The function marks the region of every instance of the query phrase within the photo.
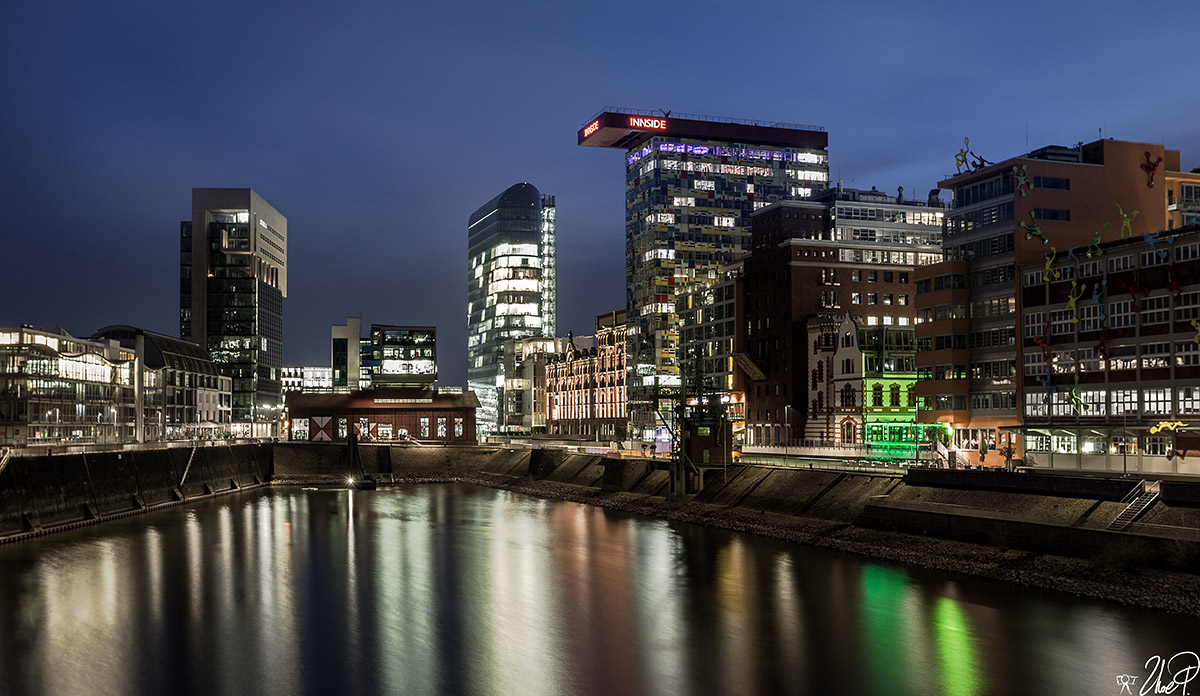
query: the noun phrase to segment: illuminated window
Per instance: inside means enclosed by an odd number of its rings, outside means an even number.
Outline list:
[[[1142,412],[1147,414],[1158,415],[1170,415],[1171,411],[1171,390],[1168,388],[1159,388],[1155,389],[1147,389],[1143,390]]]
[[[1171,438],[1162,436],[1146,436],[1143,441],[1143,452],[1148,455],[1155,456],[1165,456],[1169,454],[1171,449]]]

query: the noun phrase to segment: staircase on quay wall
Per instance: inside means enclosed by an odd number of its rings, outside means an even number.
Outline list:
[[[1106,527],[1113,531],[1124,531],[1156,501],[1160,494],[1160,481],[1143,481],[1141,486],[1137,487],[1131,495],[1132,499],[1128,501],[1126,508]]]

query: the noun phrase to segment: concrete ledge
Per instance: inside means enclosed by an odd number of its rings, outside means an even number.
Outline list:
[[[1087,527],[1067,527],[1025,520],[1011,514],[979,510],[963,506],[896,502],[878,498],[868,503],[855,521],[858,526],[931,536],[1003,547],[1013,547],[1054,554],[1089,558],[1122,546],[1133,547],[1144,553],[1147,561],[1162,567],[1194,566],[1200,555],[1200,541],[1142,533],[1119,532]]]
[[[1171,505],[1200,506],[1200,482],[1163,481],[1160,485],[1160,495],[1163,502]]]
[[[906,484],[917,486],[964,488],[975,490],[993,490],[1032,493],[1110,500],[1122,500],[1140,482],[1124,479],[1020,473],[1001,471],[967,471],[932,469],[909,469],[903,479]]]

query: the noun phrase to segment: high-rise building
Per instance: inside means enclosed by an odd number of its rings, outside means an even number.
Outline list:
[[[232,378],[232,415],[235,435],[277,436],[282,384],[282,301],[287,293],[287,219],[251,189],[195,189],[192,198],[192,219],[181,223],[180,336],[205,348],[224,376]]]
[[[677,397],[680,380],[676,351],[680,337],[676,296],[720,281],[719,269],[748,250],[751,212],[772,202],[792,198],[806,198],[828,186],[827,134],[819,127],[642,111],[607,109],[588,121],[578,132],[579,145],[622,149],[626,156],[626,213],[625,217],[628,393],[631,436],[649,439],[668,438],[673,399]]]
[[[555,247],[555,197],[540,194],[537,188],[528,183],[519,183],[508,188],[473,213],[468,221],[468,387],[477,394],[481,405],[477,421],[481,433],[499,431],[504,422],[504,345],[507,340],[543,336],[554,336],[556,328]]]

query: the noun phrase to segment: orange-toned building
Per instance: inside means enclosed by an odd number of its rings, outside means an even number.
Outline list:
[[[596,348],[579,348],[570,338],[563,353],[552,357],[546,366],[547,432],[551,434],[584,436],[598,440],[622,440],[626,438],[627,410],[626,371],[626,310],[618,310],[596,316]]]
[[[1015,458],[1022,457],[1022,374],[1019,265],[1084,257],[1099,244],[1179,226],[1193,207],[1200,211],[1200,174],[1180,172],[1180,153],[1162,145],[1108,140],[1067,147],[1050,146],[993,164],[976,160],[977,165],[938,184],[953,192],[953,209],[947,214],[944,247],[946,262],[915,270],[918,356],[918,422],[945,425],[960,461],[979,463],[980,442],[992,453],[1012,444]],[[984,464],[1003,464],[1004,457],[995,453],[984,460]]]

